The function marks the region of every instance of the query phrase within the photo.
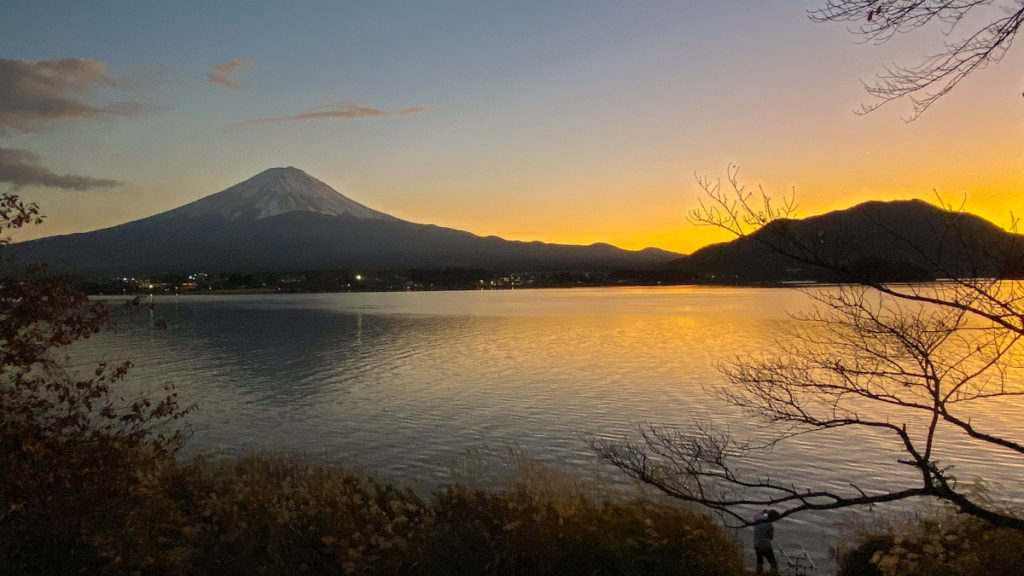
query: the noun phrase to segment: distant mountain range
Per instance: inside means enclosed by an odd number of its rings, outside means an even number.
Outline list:
[[[890,281],[912,281],[959,277],[1024,277],[1024,236],[1007,232],[975,215],[944,210],[920,200],[887,202],[867,202],[847,209],[799,220],[783,219],[773,221],[749,236],[705,247],[673,262],[667,267],[677,281],[694,282],[748,283],[802,281],[840,281],[854,279],[868,279]]]
[[[687,256],[654,248],[631,252],[603,243],[582,246],[513,241],[403,220],[356,203],[305,172],[292,168],[272,168],[218,193],[161,214],[93,232],[50,237],[9,245],[5,261],[49,263],[50,269],[87,276],[148,275],[201,272],[274,272],[355,269],[393,270],[485,269],[495,271],[612,270],[611,280],[626,283],[726,283],[741,284],[845,280],[854,277],[893,281],[927,280],[948,277],[1024,277],[1024,236],[1009,233],[974,215],[944,210],[921,201],[869,202],[847,209],[799,220],[777,220],[748,236],[705,247]]]
[[[88,275],[136,275],[224,271],[295,271],[363,268],[375,270],[461,268],[519,270],[644,268],[665,264],[681,255],[654,248],[631,252],[606,244],[580,246],[505,240],[494,236],[482,237],[463,231],[405,221],[356,203],[299,169],[272,168],[225,190],[167,212],[117,226],[90,232],[50,237],[14,244],[6,248],[20,262],[46,262],[51,270]]]

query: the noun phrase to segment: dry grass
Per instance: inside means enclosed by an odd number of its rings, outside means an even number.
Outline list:
[[[426,500],[412,492],[323,463],[300,458],[260,454],[238,459],[195,458],[177,463],[148,464],[149,460],[122,459],[126,466],[97,468],[87,484],[109,488],[90,493],[91,501],[72,506],[75,496],[51,485],[53,510],[40,503],[31,511],[19,510],[0,521],[0,574],[24,573],[191,574],[466,574],[523,575],[664,574],[729,575],[743,573],[739,546],[705,516],[649,500],[623,500],[600,494],[599,487],[515,455],[509,476],[501,487],[475,488],[462,483],[450,484]],[[9,530],[16,526],[34,526],[34,531],[12,534]]]
[[[875,524],[868,529],[856,530],[850,539],[851,548],[840,555],[837,572],[838,576],[986,576],[996,574],[1024,574],[1024,534],[1004,528],[996,528],[976,518],[958,514],[945,507],[937,507],[906,517],[900,517],[883,525]]]

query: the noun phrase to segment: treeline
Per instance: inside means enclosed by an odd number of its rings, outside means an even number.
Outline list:
[[[88,294],[125,294],[239,292],[304,293],[319,292],[454,290],[475,290],[525,288],[597,287],[606,286],[660,284],[669,278],[652,272],[631,272],[600,270],[571,270],[505,271],[451,267],[451,268],[385,272],[341,270],[327,271],[309,271],[297,273],[258,272],[175,274],[164,274],[142,277],[78,278],[76,282],[79,289]]]

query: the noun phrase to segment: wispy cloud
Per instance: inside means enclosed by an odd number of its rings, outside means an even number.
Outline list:
[[[86,59],[71,58],[33,62],[21,60],[0,58],[0,136],[12,130],[23,132],[37,132],[43,130],[49,122],[59,120],[100,117],[110,115],[129,115],[138,113],[142,107],[138,102],[112,102],[102,105],[96,105],[88,102],[88,97],[95,88],[127,89],[126,83],[109,75],[104,62]]]
[[[39,156],[31,152],[23,150],[0,148],[0,183],[10,184],[15,190],[25,186],[38,186],[79,191],[83,191],[95,188],[106,188],[122,185],[119,181],[75,175],[59,175],[41,165]]]
[[[225,63],[219,64],[215,64],[213,72],[208,75],[208,82],[213,85],[228,89],[237,90],[241,90],[241,85],[230,77],[234,72],[246,67],[251,63],[246,59],[233,59]]]
[[[384,110],[362,105],[346,100],[341,100],[318,108],[292,115],[252,119],[232,124],[236,126],[242,126],[267,123],[326,119],[346,119],[368,117],[388,117],[401,116],[425,112],[428,108],[420,106],[396,110]]]

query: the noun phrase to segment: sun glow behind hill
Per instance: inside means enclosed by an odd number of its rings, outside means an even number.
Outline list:
[[[602,241],[633,249],[653,245],[686,253],[728,236],[685,222],[698,194],[693,175],[721,177],[730,161],[742,165],[744,180],[778,198],[795,187],[802,218],[870,200],[933,199],[934,194],[1003,226],[1024,207],[1024,119],[1019,74],[1024,54],[1016,45],[999,65],[977,72],[911,126],[899,121],[907,107],[898,102],[864,118],[850,113],[866,100],[859,79],[870,81],[883,61],[909,65],[948,39],[940,31],[919,41],[901,37],[883,46],[854,45],[841,27],[811,24],[802,8],[775,0],[753,4],[709,3],[697,10],[683,3],[486,5],[471,11],[452,1],[396,10],[387,3],[323,6],[321,10],[274,10],[257,2],[246,12],[203,4],[194,13],[157,4],[144,7],[115,2],[107,11],[72,2],[53,12],[29,3],[0,4],[0,22],[18,22],[0,38],[5,53],[31,64],[54,58],[89,58],[92,70],[106,70],[89,91],[63,94],[89,114],[71,118],[29,116],[32,133],[10,128],[4,148],[32,154],[27,173],[78,176],[119,185],[80,192],[16,183],[25,199],[40,202],[48,222],[21,232],[19,239],[92,230],[150,216],[188,203],[269,166],[299,165],[351,198],[395,217],[513,239],[587,244]],[[231,77],[208,83],[213,67],[235,64]]]

